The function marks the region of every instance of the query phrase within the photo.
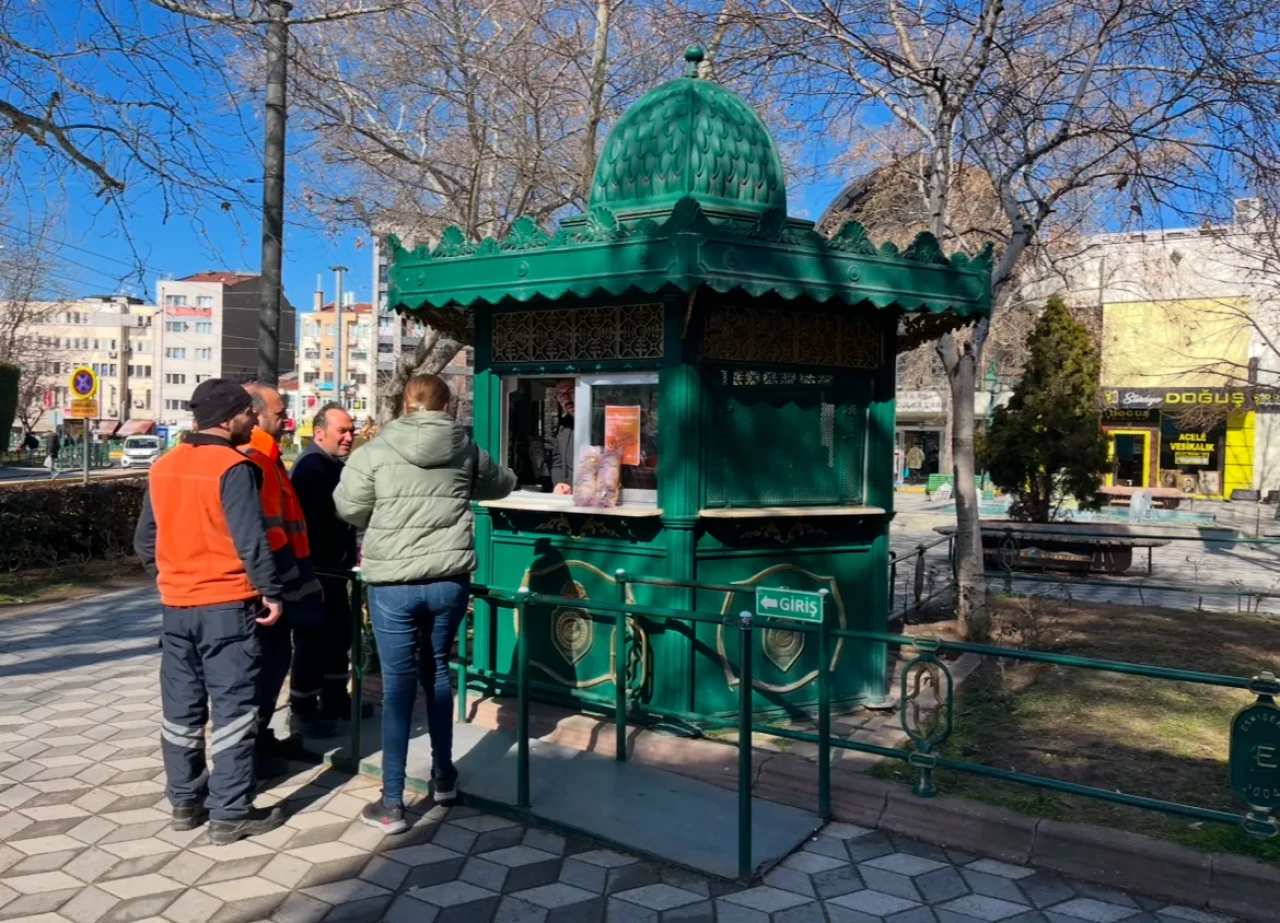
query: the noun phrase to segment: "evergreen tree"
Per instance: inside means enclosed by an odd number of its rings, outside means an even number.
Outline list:
[[[1096,509],[1101,505],[1100,482],[1108,464],[1106,439],[1100,427],[1100,356],[1087,330],[1073,318],[1061,296],[1051,296],[1028,341],[1029,357],[1023,375],[1006,407],[997,408],[985,446],[987,466],[994,484],[1015,496],[1009,514],[1016,519],[1047,523],[1055,518],[1065,497],[1075,496],[1081,509]]]

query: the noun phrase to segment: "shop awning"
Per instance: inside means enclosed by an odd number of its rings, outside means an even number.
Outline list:
[[[120,421],[116,420],[99,420],[94,429],[94,435],[100,438],[108,438],[112,437],[120,426]]]
[[[154,426],[154,422],[147,420],[132,420],[125,423],[119,430],[116,435],[120,437],[124,437],[136,435],[146,435],[152,433]]]

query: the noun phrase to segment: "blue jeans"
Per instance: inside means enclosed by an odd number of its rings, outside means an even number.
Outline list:
[[[383,690],[382,746],[383,750],[383,799],[388,804],[402,803],[405,783],[407,754],[414,704],[419,681],[425,693],[428,730],[431,743],[434,775],[450,781],[456,774],[452,760],[453,699],[448,664],[455,635],[465,616],[470,587],[469,574],[414,584],[370,586],[369,595],[371,619],[381,665]]]

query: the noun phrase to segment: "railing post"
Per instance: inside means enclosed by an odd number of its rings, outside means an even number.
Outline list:
[[[913,608],[918,614],[923,596],[925,568],[925,548],[921,543],[916,554],[913,582]]]
[[[830,779],[831,763],[831,711],[829,627],[831,592],[822,588],[821,620],[818,635],[818,724],[817,728],[818,742],[818,815],[825,822],[831,815]]]
[[[528,610],[523,598],[531,594],[528,587],[522,587],[519,592],[521,600],[516,602],[514,609],[515,618],[518,626],[517,647],[517,807],[523,809],[530,808],[529,721],[527,690],[528,678],[528,636],[530,628],[527,620]]]
[[[897,561],[897,552],[890,551],[890,577],[889,600],[889,611],[891,615],[894,611],[896,599]]]
[[[627,669],[626,650],[627,618],[625,610],[615,614],[614,638],[615,725],[615,760],[621,762],[627,759],[626,725],[628,705],[627,700]],[[615,573],[617,600],[622,605],[627,604],[627,588],[628,576],[625,570],[619,568]]]
[[[739,802],[738,817],[739,877],[744,880],[749,879],[753,869],[752,828],[752,784],[753,768],[752,727],[752,694],[753,690],[752,661],[753,644],[752,613],[744,611],[740,615],[739,713],[738,740],[738,774]]]
[[[352,614],[351,663],[352,682],[349,744],[355,773],[359,774],[361,761],[363,704],[362,700],[363,684],[363,638],[364,592],[360,573],[352,573],[349,594]]]

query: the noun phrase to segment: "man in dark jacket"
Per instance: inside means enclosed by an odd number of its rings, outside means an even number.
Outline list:
[[[550,449],[550,473],[555,494],[572,494],[575,467],[574,448],[575,408],[575,395],[576,383],[574,379],[563,379],[557,383],[554,393],[559,407],[558,424]]]
[[[270,547],[260,501],[258,469],[235,448],[248,440],[256,418],[248,395],[236,382],[213,378],[198,385],[189,403],[200,431],[152,467],[135,536],[135,550],[147,571],[157,578],[163,608],[161,683],[163,718],[160,736],[175,830],[191,830],[210,817],[209,840],[218,845],[274,830],[284,821],[279,811],[254,808],[254,755],[258,724],[258,680],[261,656],[261,630],[282,618],[284,586]],[[207,754],[214,758],[211,772],[207,763],[205,726],[211,715],[213,727]]]
[[[354,421],[338,404],[327,404],[314,416],[312,444],[296,459],[290,478],[306,519],[313,567],[319,571],[346,571],[357,565],[356,529],[338,518],[333,499],[344,464],[352,449],[355,434]],[[351,706],[349,692],[352,621],[348,583],[345,579],[322,576],[325,618],[314,644],[299,644],[293,668],[293,683],[300,690],[319,690],[319,703],[311,703],[325,719],[339,720],[349,717]]]

